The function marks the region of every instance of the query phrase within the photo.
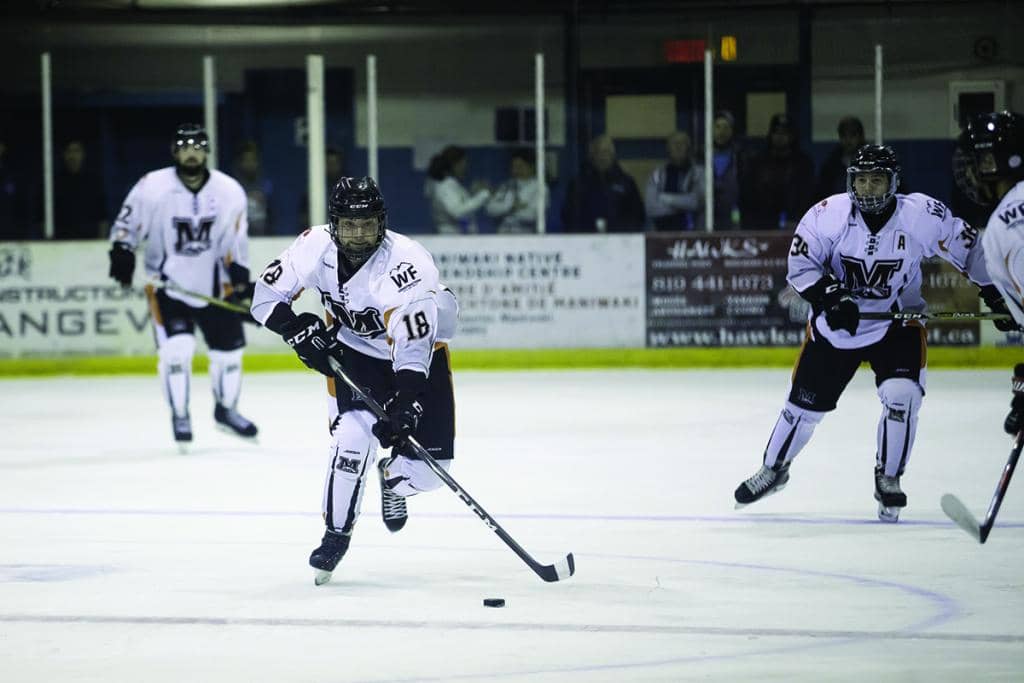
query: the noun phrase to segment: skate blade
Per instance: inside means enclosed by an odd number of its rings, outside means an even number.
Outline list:
[[[736,502],[733,509],[739,510],[762,500],[783,490],[787,486],[788,482],[776,487],[758,499],[749,503],[742,503]]]
[[[191,442],[176,442],[178,453],[181,455],[187,455],[191,453]]]
[[[315,571],[314,582],[316,586],[320,586],[325,584],[329,582],[332,576],[332,572],[327,571],[319,569]]]
[[[897,507],[889,507],[879,504],[878,511],[878,517],[880,521],[888,523],[898,523],[901,508]]]
[[[216,428],[220,431],[240,439],[246,442],[258,445],[259,444],[258,435],[252,436],[246,436],[239,433],[227,426],[217,423]]]

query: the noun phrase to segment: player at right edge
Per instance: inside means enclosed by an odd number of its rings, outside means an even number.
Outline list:
[[[1005,112],[977,115],[970,120],[961,140],[959,159],[967,163],[956,168],[955,176],[958,184],[971,199],[981,205],[995,208],[990,216],[982,239],[988,270],[995,284],[1006,299],[1008,308],[1018,325],[1024,326],[1024,114]],[[1024,426],[1024,367],[1018,363],[1014,373],[1011,411],[1004,422],[1004,431],[1015,436]]]
[[[830,196],[809,209],[797,227],[788,258],[788,282],[812,306],[805,341],[792,376],[789,394],[763,454],[763,466],[735,490],[736,507],[743,507],[783,488],[789,480],[789,467],[826,413],[831,411],[862,361],[871,364],[882,409],[877,428],[874,495],[881,521],[896,522],[907,500],[900,483],[912,449],[926,384],[926,336],[924,327],[917,321],[861,320],[861,311],[876,313],[907,311],[923,312],[921,260],[938,255],[968,276],[980,289],[980,295],[993,312],[1007,312],[1004,301],[988,275],[979,232],[954,215],[939,201],[922,193],[897,194],[901,169],[894,151],[888,146],[866,145],[857,151],[847,171],[847,193]],[[1011,320],[997,321],[999,329],[1012,329]]]

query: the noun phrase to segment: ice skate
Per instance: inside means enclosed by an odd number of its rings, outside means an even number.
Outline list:
[[[309,559],[309,564],[316,570],[314,578],[315,586],[323,585],[331,579],[332,573],[348,549],[350,541],[350,534],[340,534],[327,530],[324,535],[320,546],[313,551]]]
[[[190,417],[188,415],[180,416],[172,416],[172,426],[174,438],[179,450],[182,454],[186,454],[193,439]]]
[[[395,458],[382,459],[378,464],[381,491],[382,509],[382,518],[387,528],[393,533],[400,531],[406,523],[408,518],[407,506],[405,498],[393,492],[388,486],[387,467]]]
[[[214,418],[219,428],[223,431],[248,439],[253,439],[257,436],[258,430],[254,424],[234,410],[218,403],[215,408]]]
[[[883,469],[875,467],[875,492],[874,497],[879,504],[878,511],[878,516],[881,521],[891,523],[898,522],[901,509],[906,506],[907,500],[905,493],[901,489],[899,476],[890,477],[885,475]]]
[[[740,509],[767,496],[782,490],[788,482],[789,478],[788,470],[790,465],[786,464],[775,468],[770,468],[764,465],[751,477],[742,483],[735,491],[736,509]]]

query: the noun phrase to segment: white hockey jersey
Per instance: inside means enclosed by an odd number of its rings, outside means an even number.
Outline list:
[[[1024,326],[1024,182],[1019,182],[1004,196],[990,217],[982,240],[989,274],[1003,296],[1009,310],[1018,324]]]
[[[341,325],[337,336],[345,345],[374,358],[391,360],[395,371],[407,369],[428,374],[435,343],[448,341],[454,336],[458,311],[454,295],[440,283],[438,271],[431,256],[422,245],[405,236],[388,230],[380,247],[348,280],[340,283],[337,248],[324,224],[307,229],[278,258],[271,262],[257,279],[252,311],[258,322],[265,323],[278,303],[289,305],[305,289],[315,290],[328,314]]]
[[[228,281],[226,267],[233,262],[248,268],[248,231],[246,194],[239,183],[224,173],[212,169],[205,184],[196,193],[184,185],[172,166],[145,174],[129,192],[111,229],[111,241],[124,242],[136,248],[145,240],[145,270],[150,277],[169,280],[181,288],[211,297],[222,297],[222,284]],[[197,308],[207,306],[205,302],[168,289],[167,295]]]
[[[978,285],[990,284],[978,231],[952,214],[942,202],[923,194],[895,195],[896,209],[888,222],[876,233],[872,234],[848,195],[840,194],[831,196],[813,206],[798,224],[788,258],[788,280],[796,290],[803,292],[829,273],[850,290],[862,312],[924,311],[926,304],[921,295],[922,276],[920,267],[922,259],[937,255],[952,264]],[[884,320],[861,320],[854,336],[847,331],[830,329],[822,316],[813,317],[815,334],[824,337],[836,348],[859,348],[878,342],[884,335],[892,322]]]

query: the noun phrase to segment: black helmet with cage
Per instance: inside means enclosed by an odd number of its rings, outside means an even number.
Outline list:
[[[961,190],[976,203],[983,205],[992,205],[1000,199],[1000,193],[997,187],[1002,181],[1017,182],[1024,180],[1024,115],[1012,112],[1005,111],[981,114],[971,117],[959,140],[959,145],[954,155],[954,177]]]
[[[847,170],[847,193],[862,212],[872,214],[882,212],[893,198],[899,186],[901,167],[894,150],[890,146],[866,144],[859,148],[854,155]],[[859,194],[855,191],[854,182],[857,175],[868,173],[885,173],[889,180],[888,188],[882,195]]]
[[[328,202],[329,232],[339,250],[351,264],[357,267],[369,259],[381,244],[385,236],[387,211],[383,198],[374,180],[369,177],[341,177],[333,188]],[[364,219],[376,219],[374,223],[362,228],[355,223]]]
[[[172,153],[184,147],[191,146],[204,151],[208,151],[209,145],[209,137],[203,125],[195,123],[181,123],[176,128],[171,149]]]

